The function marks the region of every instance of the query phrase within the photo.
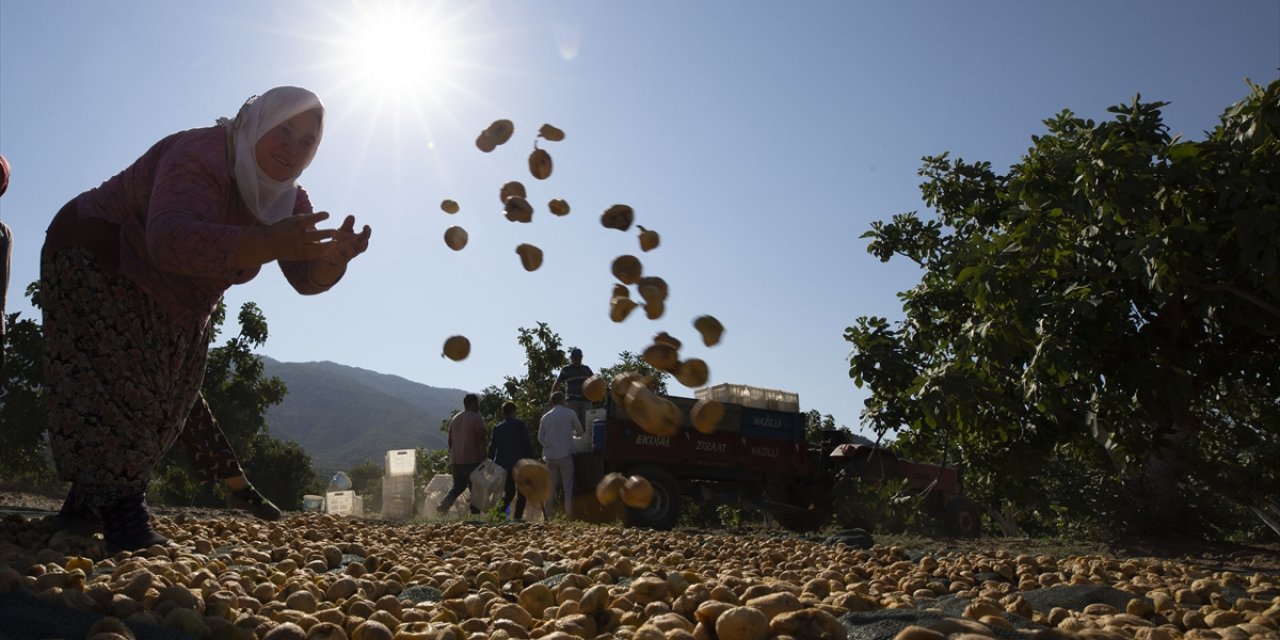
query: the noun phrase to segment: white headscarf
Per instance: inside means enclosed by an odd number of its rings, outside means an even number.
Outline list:
[[[254,149],[262,136],[280,124],[301,113],[317,109],[321,117],[320,128],[310,154],[302,164],[299,173],[309,165],[322,137],[324,108],[319,98],[309,90],[290,86],[282,86],[271,89],[260,96],[252,97],[243,105],[235,119],[221,118],[217,121],[227,129],[234,175],[243,200],[253,214],[263,223],[270,224],[286,218],[292,214],[297,194],[297,181],[277,181],[268,176],[258,165]]]

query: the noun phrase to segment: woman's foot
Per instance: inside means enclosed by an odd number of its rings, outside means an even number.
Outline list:
[[[77,507],[77,490],[75,485],[73,484],[59,512],[54,516],[46,521],[49,529],[53,532],[63,532],[75,535],[89,536],[102,531],[102,523],[100,518],[89,509]]]
[[[256,490],[251,484],[247,484],[243,489],[229,491],[227,501],[228,507],[249,512],[256,517],[263,520],[272,521],[279,520],[282,514],[280,509]]]
[[[167,545],[169,540],[154,530],[149,519],[151,515],[143,493],[127,497],[102,512],[102,527],[108,550],[112,552],[141,550],[154,545]]]

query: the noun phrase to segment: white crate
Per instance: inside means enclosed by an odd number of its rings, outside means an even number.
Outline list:
[[[406,450],[391,450],[387,451],[385,461],[385,475],[390,476],[413,476],[416,472],[416,450],[412,449]]]
[[[352,511],[350,515],[354,517],[364,517],[363,500],[363,496],[356,494],[353,497]]]
[[[415,498],[414,476],[384,476],[382,482],[382,507],[381,514],[383,519],[393,519],[402,520],[412,517]]]
[[[356,494],[352,491],[326,492],[325,503],[326,513],[337,515],[354,515]]]
[[[787,412],[799,412],[798,394],[791,392],[738,384],[723,383],[694,391],[697,399],[711,399],[753,408]]]

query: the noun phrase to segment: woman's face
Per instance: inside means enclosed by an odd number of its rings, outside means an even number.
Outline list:
[[[274,180],[283,182],[296,178],[313,153],[320,130],[320,116],[314,111],[308,111],[297,115],[271,129],[260,138],[255,147],[255,158],[260,168]]]

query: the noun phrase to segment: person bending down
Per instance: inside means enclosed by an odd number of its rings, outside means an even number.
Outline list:
[[[316,211],[296,179],[311,162],[323,135],[324,108],[318,97],[303,88],[283,86],[247,100],[234,118],[221,118],[215,126],[180,131],[163,138],[118,175],[68,201],[50,223],[41,255],[41,301],[45,342],[44,368],[51,448],[60,477],[72,484],[52,527],[65,530],[101,528],[109,548],[131,550],[169,542],[152,528],[145,496],[156,467],[173,444],[181,438],[203,478],[223,481],[231,491],[228,504],[267,519],[279,518],[280,512],[251,485],[200,392],[208,351],[211,314],[228,287],[254,279],[263,264],[276,262],[293,289],[306,296],[327,291],[344,275],[349,261],[367,249],[371,228],[356,233],[353,215],[335,229],[317,228],[330,214]]]

